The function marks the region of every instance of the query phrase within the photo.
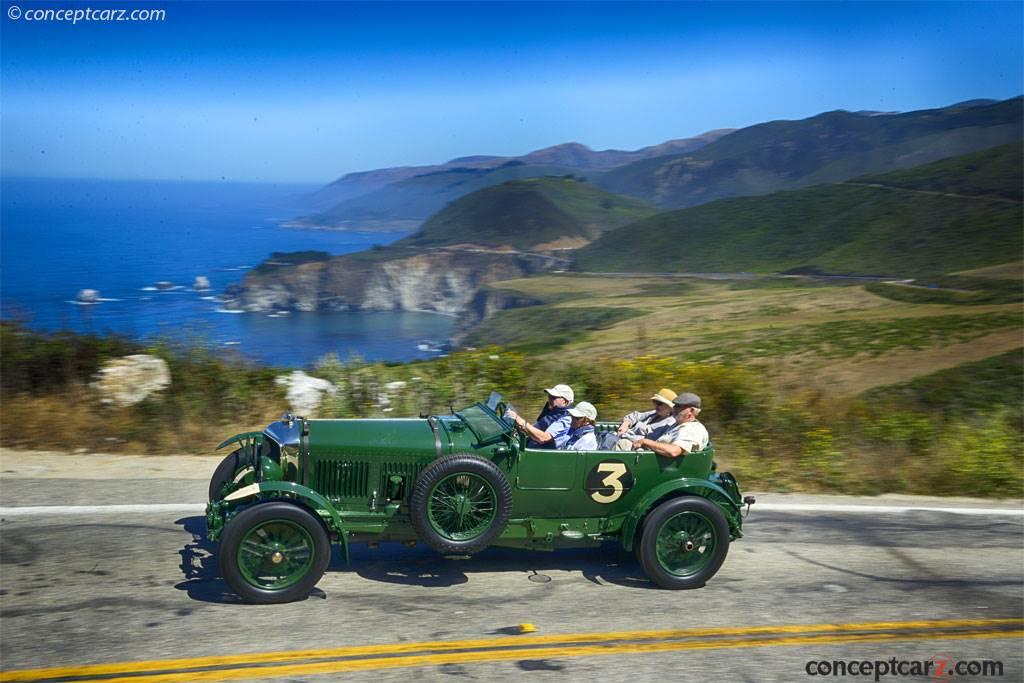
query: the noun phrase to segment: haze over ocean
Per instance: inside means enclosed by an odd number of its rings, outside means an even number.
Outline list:
[[[298,196],[316,186],[199,182],[5,179],[0,186],[3,248],[0,252],[0,288],[4,318],[21,320],[38,329],[103,333],[112,332],[143,339],[166,337],[235,350],[258,361],[300,367],[331,351],[344,360],[354,353],[372,360],[408,360],[437,354],[416,349],[425,340],[445,340],[453,320],[440,315],[393,312],[351,313],[293,313],[284,317],[227,313],[214,297],[274,252],[313,249],[340,255],[397,239],[399,233],[346,233],[279,228],[278,223],[295,215]],[[93,305],[74,304],[78,291],[95,288],[106,301]],[[212,291],[191,291],[194,280],[199,275],[209,278]],[[153,291],[157,281],[167,281],[179,288],[168,291]]]

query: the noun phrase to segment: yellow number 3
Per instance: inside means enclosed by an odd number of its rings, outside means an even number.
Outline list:
[[[628,472],[627,467],[624,463],[614,462],[600,463],[597,467],[597,471],[610,473],[602,481],[602,486],[609,486],[614,490],[609,494],[605,494],[595,490],[591,495],[592,499],[597,502],[606,504],[611,503],[617,500],[623,495],[624,489],[622,482],[619,480]]]

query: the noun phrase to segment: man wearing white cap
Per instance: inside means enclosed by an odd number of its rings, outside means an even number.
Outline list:
[[[633,446],[632,440],[639,436],[656,439],[675,425],[675,419],[672,412],[673,400],[677,397],[677,393],[667,388],[662,388],[650,398],[653,409],[645,411],[636,410],[624,416],[621,423],[616,432],[607,434],[602,448],[623,451],[632,450]]]
[[[568,385],[559,384],[549,389],[545,389],[548,399],[535,424],[530,424],[513,410],[509,410],[505,416],[514,421],[516,427],[528,435],[527,448],[563,448],[569,436],[571,417],[568,411],[574,401],[574,392]]]
[[[597,450],[598,448],[594,425],[597,415],[596,409],[591,403],[584,401],[567,410],[571,419],[569,437],[564,446],[564,450],[584,451]]]

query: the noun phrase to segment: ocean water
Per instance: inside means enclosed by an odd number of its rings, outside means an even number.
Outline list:
[[[261,362],[300,368],[331,352],[345,359],[355,355],[370,360],[409,360],[438,354],[422,347],[447,338],[453,319],[424,313],[366,312],[297,313],[276,318],[264,314],[227,312],[216,297],[274,251],[322,250],[338,255],[397,240],[402,234],[315,231],[280,228],[279,223],[302,213],[301,197],[314,186],[201,182],[25,179],[0,178],[0,317],[22,321],[34,329],[123,334],[136,339],[171,338],[240,354]],[[83,305],[75,299],[81,289],[99,290],[99,303]],[[210,279],[211,291],[194,291],[191,286],[198,275]],[[171,282],[173,289],[163,291],[155,288],[157,281]]]

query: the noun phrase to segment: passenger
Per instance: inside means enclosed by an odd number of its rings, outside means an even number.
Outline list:
[[[663,388],[651,397],[653,409],[646,411],[634,411],[623,417],[622,421],[616,432],[605,434],[602,448],[623,451],[633,450],[633,439],[640,436],[656,439],[676,424],[672,412],[672,402],[678,394],[668,388]]]
[[[572,417],[570,435],[563,448],[564,450],[585,451],[598,450],[598,445],[594,425],[597,415],[596,408],[590,403],[584,401],[569,409],[568,413]]]
[[[528,435],[527,448],[563,448],[569,436],[571,417],[568,411],[574,399],[574,392],[568,385],[560,384],[545,390],[548,397],[545,405],[534,424],[530,424],[513,410],[507,411],[506,416],[513,421],[517,428]]]
[[[641,437],[633,439],[633,449],[648,449],[667,457],[679,457],[687,453],[702,450],[707,447],[709,440],[708,430],[695,418],[701,412],[701,399],[694,393],[684,393],[677,396],[673,403],[673,413],[676,425],[656,439]]]

